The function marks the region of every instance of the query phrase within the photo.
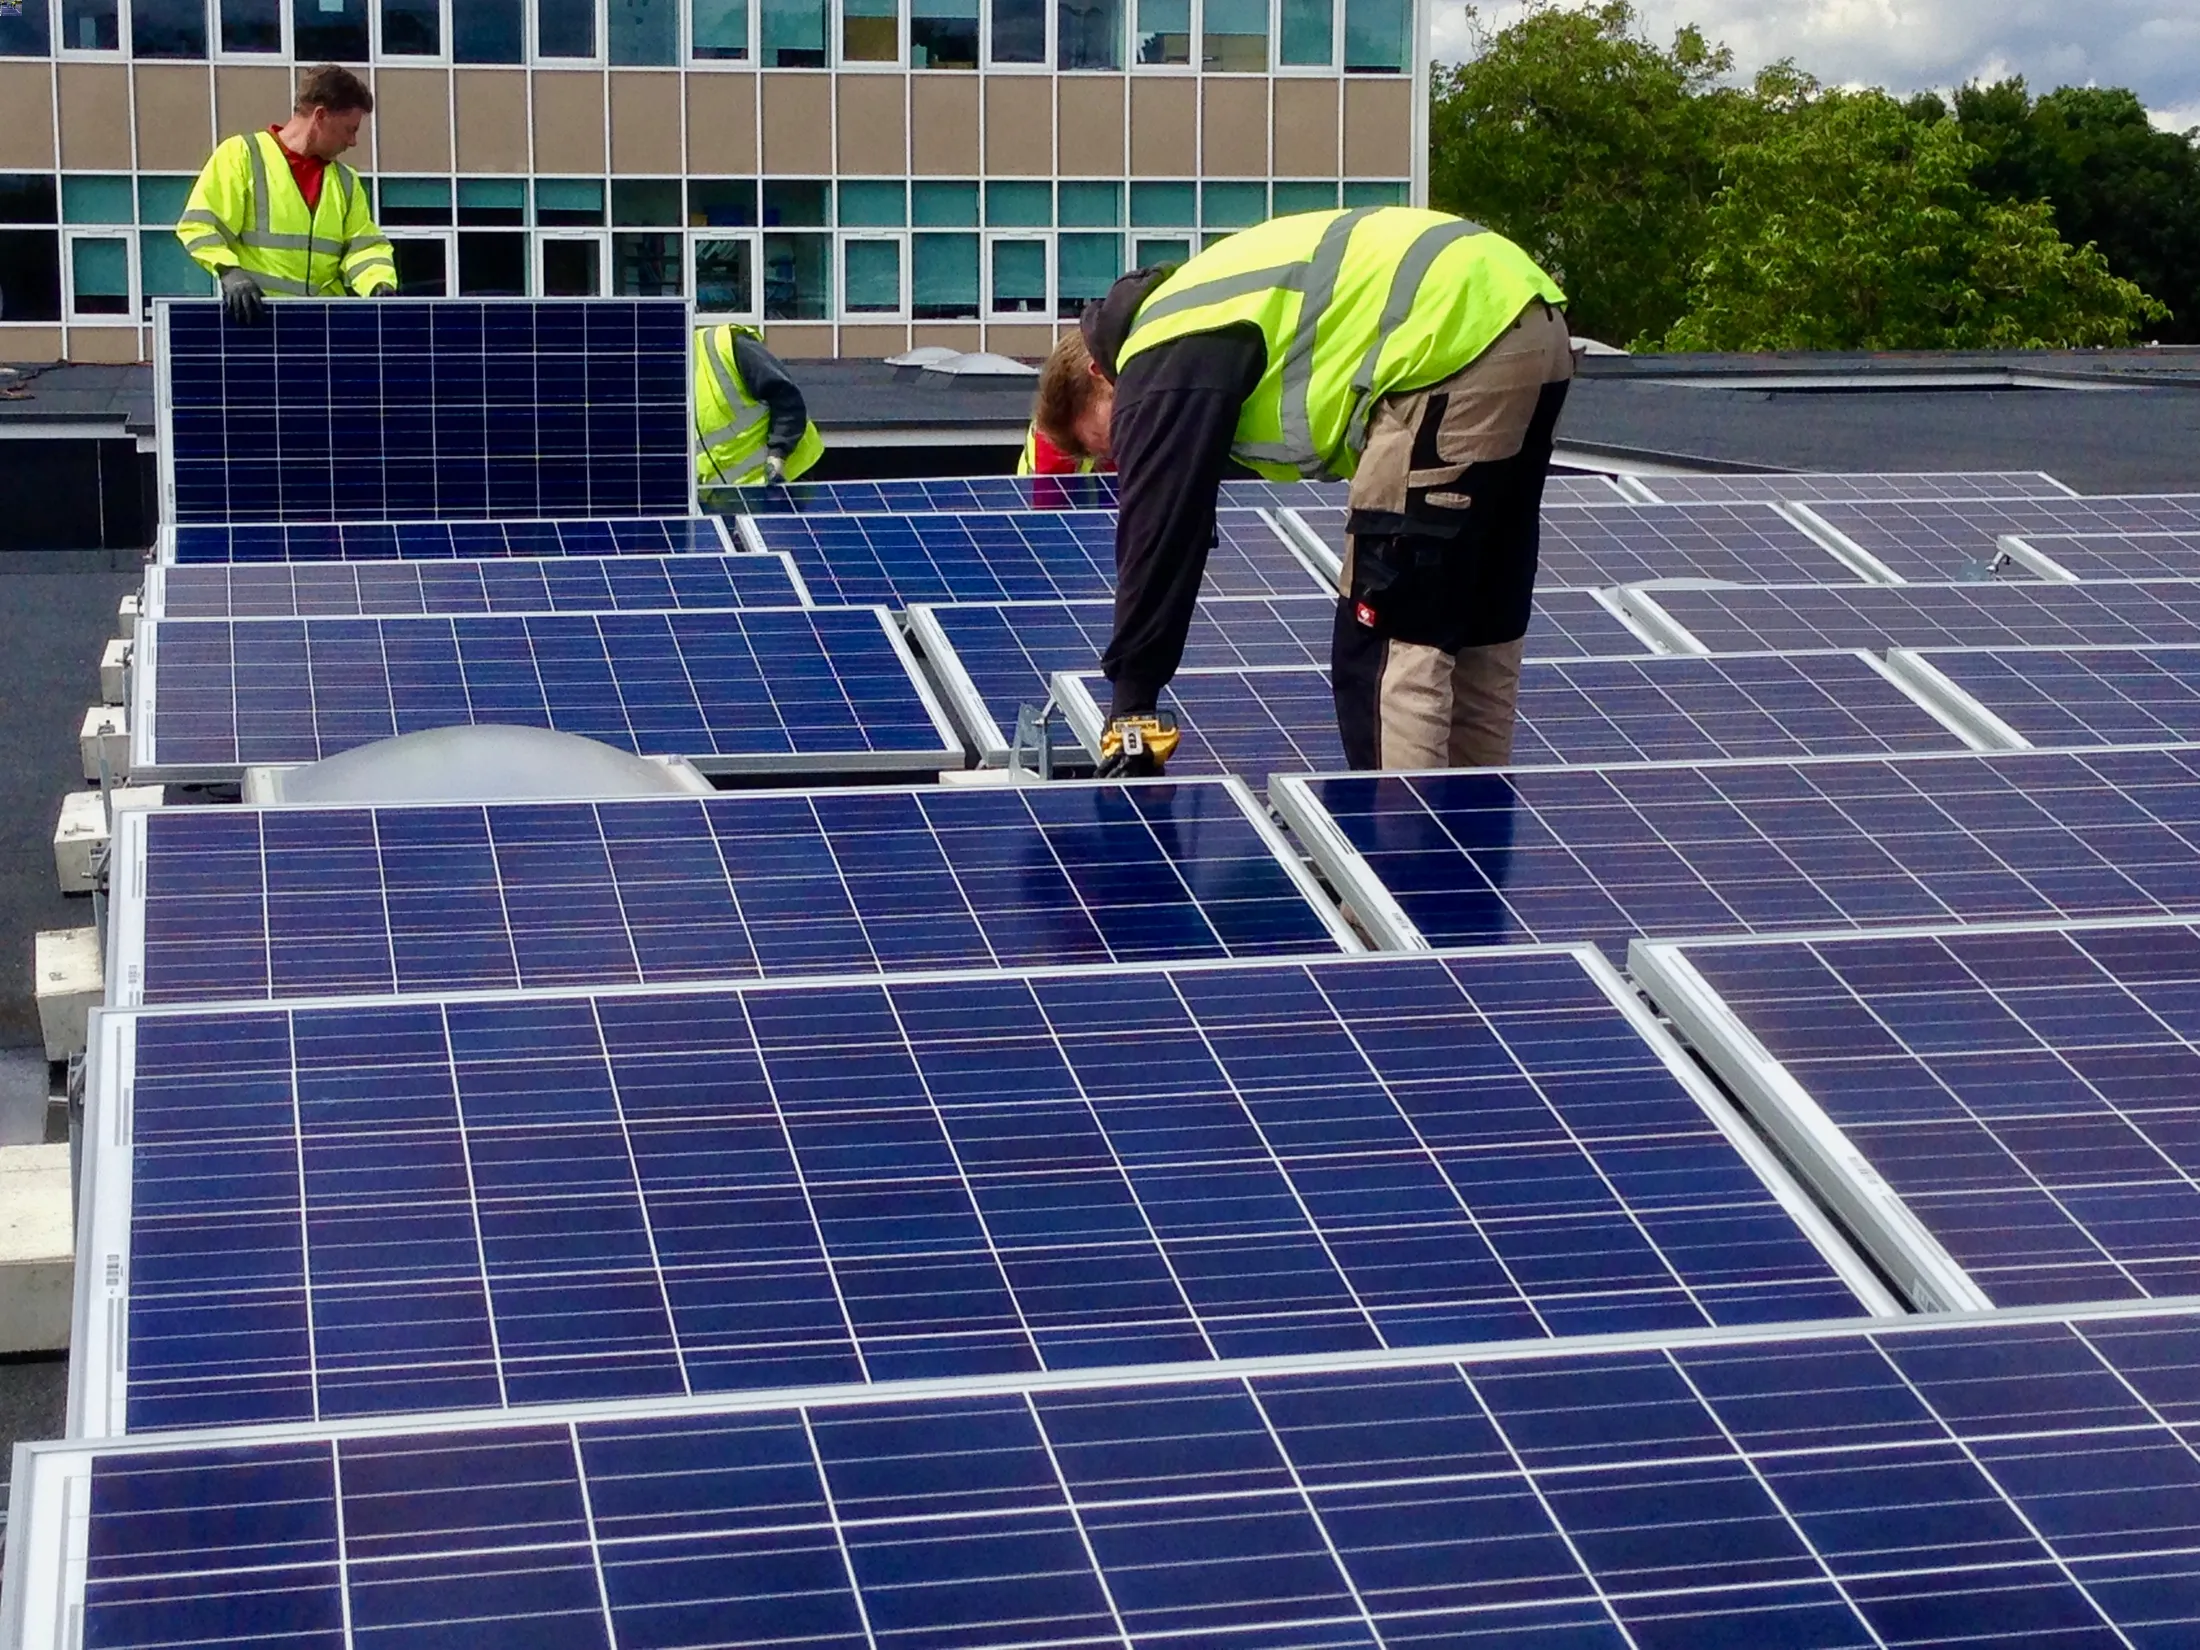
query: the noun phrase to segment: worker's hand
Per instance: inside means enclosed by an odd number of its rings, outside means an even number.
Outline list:
[[[240,268],[232,267],[224,270],[220,278],[220,294],[225,316],[231,321],[241,324],[258,324],[265,316],[265,301],[263,291],[253,276]]]
[[[1103,733],[1097,775],[1103,778],[1159,776],[1180,742],[1180,733],[1172,717],[1159,712],[1114,718]]]
[[[766,485],[775,485],[783,483],[785,479],[785,460],[775,453],[767,456],[764,467],[764,481]]]

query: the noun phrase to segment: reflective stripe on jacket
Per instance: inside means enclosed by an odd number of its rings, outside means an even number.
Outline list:
[[[1373,403],[1383,395],[1438,383],[1469,365],[1536,299],[1563,305],[1561,289],[1517,245],[1473,223],[1430,210],[1388,207],[1297,214],[1236,233],[1192,258],[1154,289],[1141,306],[1116,359],[1119,373],[1139,352],[1183,336],[1249,322],[1260,330],[1266,345],[1266,371],[1239,418],[1231,455],[1276,480],[1325,475],[1348,479],[1356,467]]]
[[[702,486],[753,485],[764,482],[770,409],[750,393],[735,359],[735,338],[740,335],[761,342],[759,330],[728,322],[714,328],[698,329],[695,336],[694,398],[698,438],[697,481]],[[784,479],[793,480],[815,465],[824,450],[823,439],[812,421],[784,463]]]
[[[231,137],[217,147],[196,182],[175,232],[187,252],[215,277],[235,266],[252,273],[268,295],[337,297],[397,286],[393,250],[374,221],[359,174],[338,160],[327,163],[318,204],[309,209],[278,141],[266,131]]]

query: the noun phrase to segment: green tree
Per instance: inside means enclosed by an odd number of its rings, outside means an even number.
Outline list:
[[[1704,244],[1706,208],[1719,185],[1719,156],[1729,143],[1753,127],[1759,105],[1749,95],[1721,87],[1732,57],[1689,27],[1662,49],[1645,38],[1629,0],[1602,0],[1579,10],[1542,5],[1500,32],[1485,33],[1469,9],[1479,49],[1471,61],[1435,70],[1430,129],[1431,196],[1435,205],[1489,225],[1528,249],[1568,290],[1575,330],[1615,341],[1665,330],[1685,309],[1687,272]]]
[[[2135,94],[2120,88],[2064,88],[2034,100],[2020,78],[1987,85],[1971,84],[1956,94],[1954,112],[1963,136],[1984,151],[1972,181],[1997,199],[2049,201],[2062,234],[2076,244],[2097,243],[2111,268],[2169,305],[2173,317],[2156,334],[2168,342],[2200,343],[2200,134],[2158,131]]]
[[[1707,211],[1707,247],[1692,269],[1687,313],[1653,346],[1673,350],[1997,349],[2120,345],[2166,311],[2137,286],[2114,275],[2098,249],[2067,244],[2045,202],[1994,200],[1970,181],[1985,157],[1952,120],[1918,120],[1890,96],[1877,91],[1812,98],[1727,156],[1724,187]]]

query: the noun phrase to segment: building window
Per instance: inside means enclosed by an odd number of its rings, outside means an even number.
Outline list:
[[[979,223],[979,186],[976,182],[920,180],[912,184],[912,222],[919,227],[976,228]]]
[[[74,175],[61,179],[62,222],[72,224],[129,225],[137,221],[132,180],[127,176],[100,176]]]
[[[41,174],[0,174],[0,227],[0,251],[0,321],[58,321],[61,317],[60,235],[53,227],[26,228],[21,225],[52,226],[59,217],[55,178]]]
[[[1410,184],[1403,180],[1384,181],[1345,182],[1342,187],[1343,203],[1347,208],[1364,207],[1398,206],[1409,204]]]
[[[900,59],[898,0],[841,0],[842,15],[841,60],[845,62],[897,63]]]
[[[1057,64],[1061,70],[1114,70],[1122,68],[1122,0],[1057,0]]]
[[[988,314],[997,317],[1042,316],[1048,314],[1047,289],[1047,246],[1044,238],[1004,237],[989,240],[990,272],[988,292]]]
[[[595,297],[603,294],[603,245],[601,235],[543,235],[540,239],[541,294],[546,297]]]
[[[905,226],[907,219],[905,188],[901,181],[867,180],[847,180],[838,185],[838,222],[842,227],[897,228]]]
[[[843,239],[843,312],[849,316],[866,319],[898,317],[903,313],[902,278],[902,242],[900,237],[850,237]]]
[[[1260,222],[1267,216],[1267,185],[1257,182],[1206,183],[1202,187],[1202,227],[1232,230],[1247,227]]]
[[[70,316],[71,320],[129,318],[135,311],[131,301],[128,236],[118,234],[106,235],[79,234],[68,236],[70,275]]]
[[[51,54],[47,0],[24,0],[13,12],[0,10],[0,57],[19,56],[43,57]]]
[[[758,225],[756,180],[752,179],[728,179],[696,178],[687,182],[688,223],[697,227],[753,227]]]
[[[382,0],[382,31],[381,50],[385,56],[439,56],[442,50],[440,0]]]
[[[978,0],[911,0],[911,67],[921,68],[976,69],[978,65],[979,19]]]
[[[399,295],[411,297],[441,297],[449,295],[452,237],[446,234],[414,235],[395,234],[390,237],[396,268]]]
[[[1053,205],[1051,185],[1037,182],[989,182],[985,187],[986,224],[994,228],[1051,228]]]
[[[698,237],[695,241],[695,278],[696,306],[699,313],[747,317],[755,314],[754,241],[748,236],[734,237]]]
[[[597,51],[595,31],[595,0],[537,0],[536,21],[537,33],[536,48],[538,56],[545,58],[593,58]]]
[[[1139,181],[1130,184],[1130,222],[1133,228],[1185,228],[1197,223],[1196,187],[1188,182],[1155,182]]]
[[[517,231],[461,232],[457,235],[458,289],[461,296],[525,296],[527,292],[527,236]]]
[[[660,232],[622,232],[611,235],[614,295],[632,297],[678,297],[684,293],[683,246],[680,235]]]
[[[536,224],[545,227],[567,227],[600,226],[605,222],[604,185],[602,179],[538,178],[534,181]]]
[[[490,64],[515,64],[524,61],[524,21],[521,0],[452,0],[453,59],[461,63]]]
[[[608,11],[608,56],[612,65],[633,66],[671,65],[679,63],[679,0],[610,0]]]
[[[1172,265],[1184,263],[1192,255],[1189,238],[1162,238],[1140,237],[1134,240],[1132,260],[1134,268],[1145,269],[1163,265]]]
[[[1272,186],[1274,215],[1279,216],[1314,211],[1335,209],[1338,203],[1337,183],[1277,180]]]
[[[1118,228],[1122,223],[1122,189],[1120,184],[1109,182],[1062,182],[1058,188],[1058,221],[1064,227]]]
[[[1191,63],[1191,0],[1138,0],[1137,13],[1138,41],[1137,62],[1146,65],[1183,66]]]
[[[515,178],[460,178],[457,185],[457,221],[460,226],[520,226],[526,222],[526,183]]]
[[[1204,0],[1203,64],[1209,71],[1263,73],[1269,68],[1267,46],[1268,0]]]
[[[1087,301],[1101,299],[1121,272],[1122,238],[1115,234],[1062,234],[1057,241],[1057,316],[1067,319],[1077,318]]]
[[[692,31],[691,54],[694,59],[708,61],[747,60],[749,24],[747,0],[692,0]]]
[[[829,223],[828,183],[817,179],[771,179],[764,182],[762,196],[762,222],[767,228],[826,227]]]
[[[120,50],[118,0],[62,0],[63,49],[81,51],[107,51]]]
[[[300,63],[322,62],[366,63],[369,58],[369,31],[365,0],[293,0],[292,20],[293,52]]]
[[[1345,64],[1346,71],[1400,73],[1408,67],[1408,30],[1410,13],[1407,0],[1344,0]]]
[[[138,222],[146,226],[172,230],[186,207],[196,178],[180,176],[140,175],[137,180]]]
[[[823,321],[831,318],[831,236],[821,233],[766,233],[762,236],[763,312],[767,320],[796,321]]]
[[[220,48],[225,54],[280,53],[282,49],[282,30],[280,0],[220,0]]]
[[[762,32],[761,57],[763,67],[821,68],[825,66],[826,22],[825,0],[763,0],[761,15]]]
[[[1046,0],[992,0],[991,60],[995,65],[1042,64],[1046,61]]]
[[[448,179],[384,177],[377,182],[376,205],[378,221],[383,228],[402,226],[449,226],[452,222],[452,195]]]
[[[1333,14],[1331,0],[1281,0],[1281,18],[1279,62],[1285,66],[1328,67],[1333,61]]]
[[[912,236],[912,315],[919,320],[977,319],[979,312],[979,237],[974,233],[920,233]]]
[[[207,55],[206,0],[132,0],[132,48],[134,56],[141,59],[205,59]]]
[[[679,227],[683,222],[681,181],[677,178],[614,179],[611,184],[611,222],[614,227],[631,228]]]
[[[170,229],[145,229],[139,233],[139,251],[141,290],[147,300],[163,296],[202,297],[211,295],[215,289],[214,278],[191,259]]]

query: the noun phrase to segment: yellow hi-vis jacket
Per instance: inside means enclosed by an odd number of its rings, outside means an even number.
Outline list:
[[[696,467],[697,482],[704,487],[754,485],[764,483],[771,409],[751,393],[735,360],[735,338],[742,335],[761,344],[762,334],[755,328],[727,323],[695,333],[694,398],[699,450]],[[825,447],[815,423],[810,422],[784,464],[784,479],[792,481],[814,466]]]
[[[198,179],[175,230],[187,253],[217,278],[231,266],[250,272],[269,296],[337,297],[397,286],[393,249],[374,222],[360,175],[339,161],[328,161],[317,205],[309,210],[277,139],[263,131],[228,138],[216,148]]]
[[[1232,235],[1188,260],[1145,298],[1117,355],[1118,371],[1142,351],[1176,338],[1241,323],[1257,325],[1267,344],[1267,370],[1240,415],[1231,455],[1262,475],[1281,480],[1354,474],[1374,403],[1384,395],[1431,386],[1466,368],[1502,335],[1533,300],[1563,305],[1563,292],[1518,246],[1480,226],[1446,214],[1413,208],[1381,207],[1290,215]]]

